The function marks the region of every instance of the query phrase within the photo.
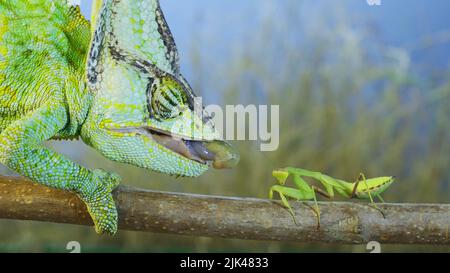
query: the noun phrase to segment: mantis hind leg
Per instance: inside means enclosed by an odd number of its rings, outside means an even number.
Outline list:
[[[384,199],[382,198],[380,194],[377,194],[376,197],[382,202],[380,203],[385,203]]]
[[[366,179],[365,175],[362,173],[361,172],[356,183],[355,184],[352,195],[352,197],[356,195],[357,188],[361,180],[362,180],[366,188],[370,201],[369,207],[370,206],[379,211],[383,217],[383,218],[387,218],[386,217],[384,210],[381,208],[375,203],[371,193],[368,185]],[[375,195],[384,203],[384,201],[379,194]]]

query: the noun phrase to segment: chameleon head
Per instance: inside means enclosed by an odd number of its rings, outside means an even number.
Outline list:
[[[138,0],[102,1],[96,0],[93,4],[93,35],[86,69],[89,92],[92,96],[91,107],[86,121],[81,131],[84,141],[103,153],[107,157],[113,160],[130,164],[160,172],[182,176],[197,176],[204,172],[211,164],[217,168],[232,168],[239,162],[239,155],[229,144],[221,140],[209,116],[197,101],[191,88],[180,72],[179,58],[175,43],[157,0]]]
[[[105,81],[100,82],[92,103],[92,107],[87,120],[82,130],[82,135],[85,141],[112,160],[127,163],[165,173],[183,176],[197,176],[207,170],[209,165],[219,169],[235,167],[239,160],[239,154],[230,144],[221,140],[210,117],[196,101],[191,89],[185,80],[168,74],[158,77],[151,78],[141,77],[134,69],[126,66],[113,67],[104,73],[110,74]]]

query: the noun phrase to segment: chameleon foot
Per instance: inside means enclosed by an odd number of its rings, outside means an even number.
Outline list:
[[[118,216],[115,204],[111,191],[118,186],[120,179],[118,175],[105,172],[101,170],[95,170],[93,180],[91,184],[91,187],[83,189],[80,194],[81,199],[84,201],[95,225],[95,229],[98,234],[107,234],[114,235],[117,231]]]

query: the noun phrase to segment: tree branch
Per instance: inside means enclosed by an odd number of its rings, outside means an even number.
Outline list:
[[[316,230],[316,215],[310,207],[313,203],[291,202],[298,222],[296,226],[289,212],[277,202],[262,199],[221,197],[159,192],[136,189],[121,186],[114,193],[119,213],[119,229],[129,230],[230,238],[300,242],[320,242],[354,244],[366,243],[373,240],[382,243],[449,244],[450,204],[380,204],[386,215],[385,220],[379,211],[364,203],[348,202],[320,202],[319,205],[322,213],[320,230]],[[0,177],[0,218],[43,221],[84,225],[93,225],[84,205],[74,194],[41,186],[19,177]]]

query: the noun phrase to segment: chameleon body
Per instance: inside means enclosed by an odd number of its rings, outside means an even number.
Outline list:
[[[71,6],[67,0],[0,0],[0,163],[37,182],[52,187],[75,192],[85,202],[93,220],[97,232],[113,234],[117,231],[117,211],[111,192],[121,181],[118,175],[101,170],[89,170],[43,146],[43,142],[50,139],[69,139],[80,138],[109,159],[172,175],[194,177],[207,170],[210,162],[222,168],[232,167],[237,164],[239,157],[237,152],[225,142],[221,141],[210,118],[198,104],[190,86],[180,73],[179,58],[176,46],[159,4],[159,0],[93,0],[92,25],[80,14],[79,6]]]

